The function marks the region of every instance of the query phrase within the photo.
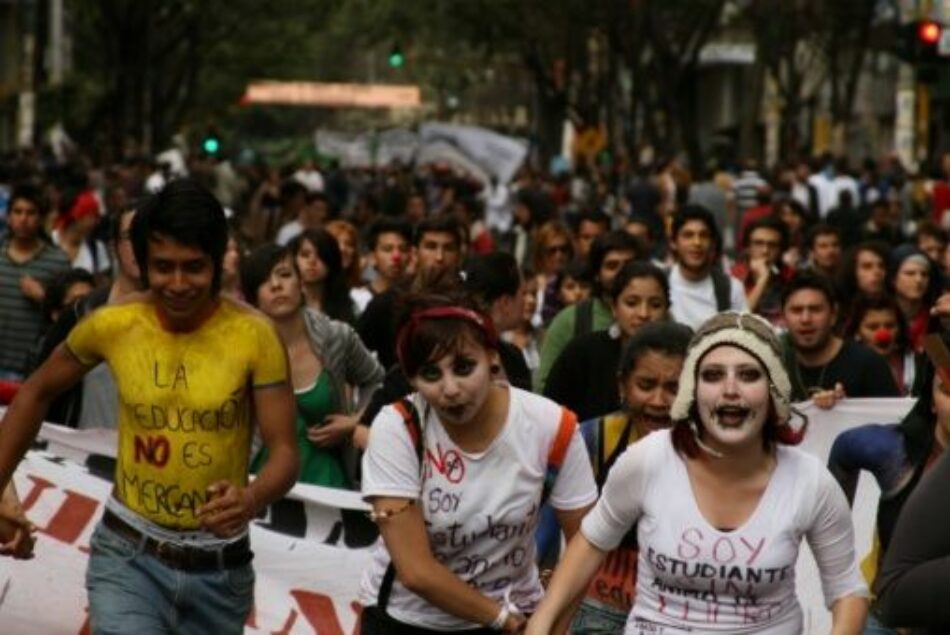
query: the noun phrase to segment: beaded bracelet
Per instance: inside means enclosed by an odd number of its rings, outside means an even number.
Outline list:
[[[367,513],[372,522],[377,523],[387,520],[397,515],[406,511],[415,504],[415,500],[408,500],[403,506],[395,509],[391,509],[383,510],[378,512],[374,510]]]

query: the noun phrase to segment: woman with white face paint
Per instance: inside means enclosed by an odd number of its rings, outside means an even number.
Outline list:
[[[857,567],[850,514],[843,493],[818,459],[789,446],[799,442],[805,430],[791,427],[790,382],[782,361],[780,344],[767,321],[747,313],[726,312],[704,322],[691,341],[671,413],[673,429],[657,431],[629,448],[613,466],[596,507],[588,514],[553,577],[543,604],[528,623],[527,634],[553,633],[606,555],[636,522],[639,553],[635,602],[624,631],[627,635],[705,633],[797,635],[804,631],[802,611],[795,594],[795,567],[802,538],[807,540],[815,557],[836,635],[861,633],[867,609],[867,590]]]
[[[596,485],[574,415],[554,402],[496,380],[499,370],[498,337],[491,320],[462,298],[423,296],[410,301],[395,344],[400,365],[414,391],[407,398],[382,409],[373,422],[363,465],[362,491],[382,535],[361,584],[362,635],[404,635],[460,631],[466,633],[519,632],[543,594],[537,571],[534,536],[541,505],[546,499],[555,510],[561,530],[570,538],[596,498]]]

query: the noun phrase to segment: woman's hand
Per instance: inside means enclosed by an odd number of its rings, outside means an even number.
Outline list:
[[[323,425],[310,427],[307,431],[307,437],[310,442],[319,447],[332,447],[343,443],[346,439],[351,437],[359,422],[358,415],[333,414],[325,418]]]

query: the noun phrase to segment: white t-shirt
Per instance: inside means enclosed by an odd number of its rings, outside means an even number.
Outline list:
[[[778,445],[776,467],[754,512],[742,526],[726,532],[709,525],[695,501],[684,460],[673,447],[670,430],[659,431],[630,446],[612,467],[599,502],[583,521],[582,534],[596,547],[608,551],[616,547],[628,529],[636,522],[639,554],[635,604],[626,624],[625,634],[670,635],[708,633],[799,635],[803,630],[803,615],[795,593],[795,567],[802,538],[806,538],[818,563],[826,605],[850,594],[867,594],[856,559],[850,511],[839,486],[817,458],[796,449]]]
[[[293,220],[283,225],[279,230],[275,240],[276,244],[280,246],[286,246],[303,231],[303,226],[299,221]]]
[[[711,274],[699,282],[691,281],[682,276],[678,264],[672,267],[669,274],[671,304],[670,311],[675,321],[688,326],[695,330],[706,320],[720,312],[717,306],[714,287]],[[737,311],[747,310],[747,303],[742,283],[731,275],[726,274],[730,281],[730,309]]]
[[[477,454],[464,451],[452,441],[432,410],[418,394],[410,396],[422,419],[426,467],[420,480],[420,466],[404,420],[392,406],[384,408],[375,419],[363,463],[363,497],[386,496],[419,499],[433,555],[467,583],[500,602],[510,590],[510,599],[524,612],[534,612],[543,594],[537,575],[534,536],[549,451],[557,435],[562,408],[548,399],[510,386],[510,402],[506,423],[488,449]],[[582,508],[596,500],[597,490],[580,431],[575,431],[548,502],[556,509],[571,510]],[[429,629],[451,631],[484,626],[452,616],[405,589],[396,579],[393,585],[386,612],[396,620]],[[372,562],[362,578],[360,600],[364,606],[376,605],[381,581],[391,560],[382,539],[373,547]]]
[[[356,317],[359,317],[365,310],[367,306],[374,296],[373,292],[366,286],[352,288],[350,291],[350,297],[354,305]]]

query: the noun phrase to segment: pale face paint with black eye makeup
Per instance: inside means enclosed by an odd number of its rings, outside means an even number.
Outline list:
[[[410,382],[414,389],[420,393],[433,408],[443,424],[451,426],[465,425],[471,423],[483,406],[493,385],[491,366],[496,360],[497,354],[469,340],[465,340],[456,350],[421,366],[415,377],[411,378]]]
[[[761,442],[762,432],[769,410],[770,398],[769,381],[763,365],[753,356],[737,346],[723,345],[713,349],[704,356],[699,365],[698,372],[696,402],[705,433],[704,441],[712,447],[722,449],[741,447]]]

